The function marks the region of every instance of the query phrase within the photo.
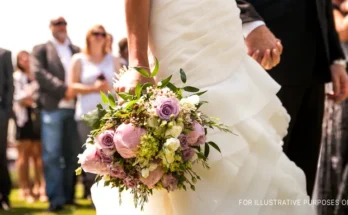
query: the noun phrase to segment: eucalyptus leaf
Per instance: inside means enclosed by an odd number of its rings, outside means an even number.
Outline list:
[[[138,100],[133,100],[125,104],[125,109],[128,109],[132,107],[132,106],[138,102]]]
[[[100,109],[98,108],[94,110],[85,114],[82,116],[82,120],[89,126],[94,129],[98,129],[100,125],[101,119],[107,112],[104,109]]]
[[[128,93],[117,93],[119,97],[120,96],[123,100],[128,101],[126,100],[131,100],[133,97],[134,96]]]
[[[157,58],[155,58],[155,66],[151,74],[151,77],[155,77],[157,74],[159,70],[159,63]]]
[[[186,83],[187,80],[186,75],[183,69],[180,69],[180,73],[182,82],[185,83]]]
[[[205,144],[204,156],[207,158],[208,158],[210,151],[210,149],[209,144]]]
[[[135,67],[133,68],[143,76],[145,77],[149,77],[150,76],[148,71],[140,67]]]
[[[177,87],[176,86],[169,82],[167,85],[167,86],[171,91],[176,92],[177,92]]]
[[[199,90],[200,89],[191,86],[187,86],[183,88],[185,91],[190,92],[198,92]]]
[[[107,105],[108,103],[109,105],[109,100],[105,93],[101,91],[100,90],[101,99],[102,97],[102,102]]]
[[[162,84],[161,87],[162,88],[166,87],[168,84],[168,82],[169,84],[172,77],[172,75],[169,76],[169,77],[161,81]]]
[[[203,92],[199,92],[193,95],[195,95],[200,96],[206,93],[208,91],[201,91]]]
[[[200,101],[198,105],[197,104],[197,109],[198,109],[204,104],[209,103],[206,101]]]
[[[142,85],[138,83],[135,89],[135,94],[136,98],[140,98],[142,89]]]
[[[100,110],[103,110],[104,109],[102,105],[101,104],[97,104],[97,108]]]
[[[108,99],[111,107],[116,107],[116,102],[114,97],[110,92],[108,95]]]
[[[221,153],[221,151],[218,145],[215,143],[211,141],[207,143]]]

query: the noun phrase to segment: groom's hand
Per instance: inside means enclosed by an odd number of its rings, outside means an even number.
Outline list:
[[[283,48],[281,43],[265,25],[261,25],[255,29],[246,37],[245,42],[248,48],[248,54],[254,58],[258,63],[260,63],[263,68],[269,70],[276,66],[280,61],[280,57],[282,53]]]
[[[337,102],[338,102],[342,101],[348,97],[348,76],[346,70],[346,69],[344,66],[336,64],[332,64],[330,68],[331,72],[333,87],[333,93],[328,94],[329,98]]]

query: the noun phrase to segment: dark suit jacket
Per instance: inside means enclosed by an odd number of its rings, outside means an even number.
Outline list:
[[[282,41],[284,48],[281,61],[279,65],[270,71],[271,76],[283,85],[292,85],[307,84],[311,82],[314,78],[320,82],[329,82],[331,78],[329,67],[336,59],[345,59],[334,24],[331,0],[237,0],[238,7],[241,9],[241,16],[243,23],[259,20],[263,19],[272,32]]]
[[[13,68],[11,56],[11,52],[7,50],[3,49],[0,48],[0,110],[11,111],[12,109],[13,94],[14,90],[13,79]]]
[[[40,86],[40,104],[44,110],[52,110],[57,109],[59,104],[60,100],[64,98],[67,86],[65,84],[65,72],[64,68],[53,43],[48,41],[47,43],[38,45],[34,47],[33,52],[33,66],[36,78]],[[72,54],[78,53],[81,50],[76,46],[70,44],[70,47]]]

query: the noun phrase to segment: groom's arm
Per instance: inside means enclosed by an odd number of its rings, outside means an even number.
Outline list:
[[[258,62],[259,62],[264,69],[271,69],[277,65],[280,61],[280,56],[283,48],[281,44],[273,34],[266,26],[262,18],[256,10],[250,3],[245,0],[236,0],[238,6],[241,11],[240,17],[242,21],[243,25],[243,33],[248,50],[248,54],[254,58]]]
[[[244,0],[237,0],[237,4],[239,8],[241,11],[240,17],[242,21],[243,25],[243,34],[245,38],[255,29],[260,26],[266,25],[265,24],[262,18],[251,4]]]

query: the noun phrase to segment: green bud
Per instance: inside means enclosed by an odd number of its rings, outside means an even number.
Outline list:
[[[182,123],[183,121],[183,119],[181,117],[177,119],[177,123]]]
[[[195,186],[193,185],[191,185],[191,188],[194,192],[195,190]]]
[[[168,128],[171,128],[176,124],[172,121],[168,123]]]
[[[197,181],[198,180],[194,177],[192,177],[192,183],[194,183],[194,185]]]
[[[165,127],[167,125],[167,121],[163,120],[165,121],[162,121],[160,127]]]

